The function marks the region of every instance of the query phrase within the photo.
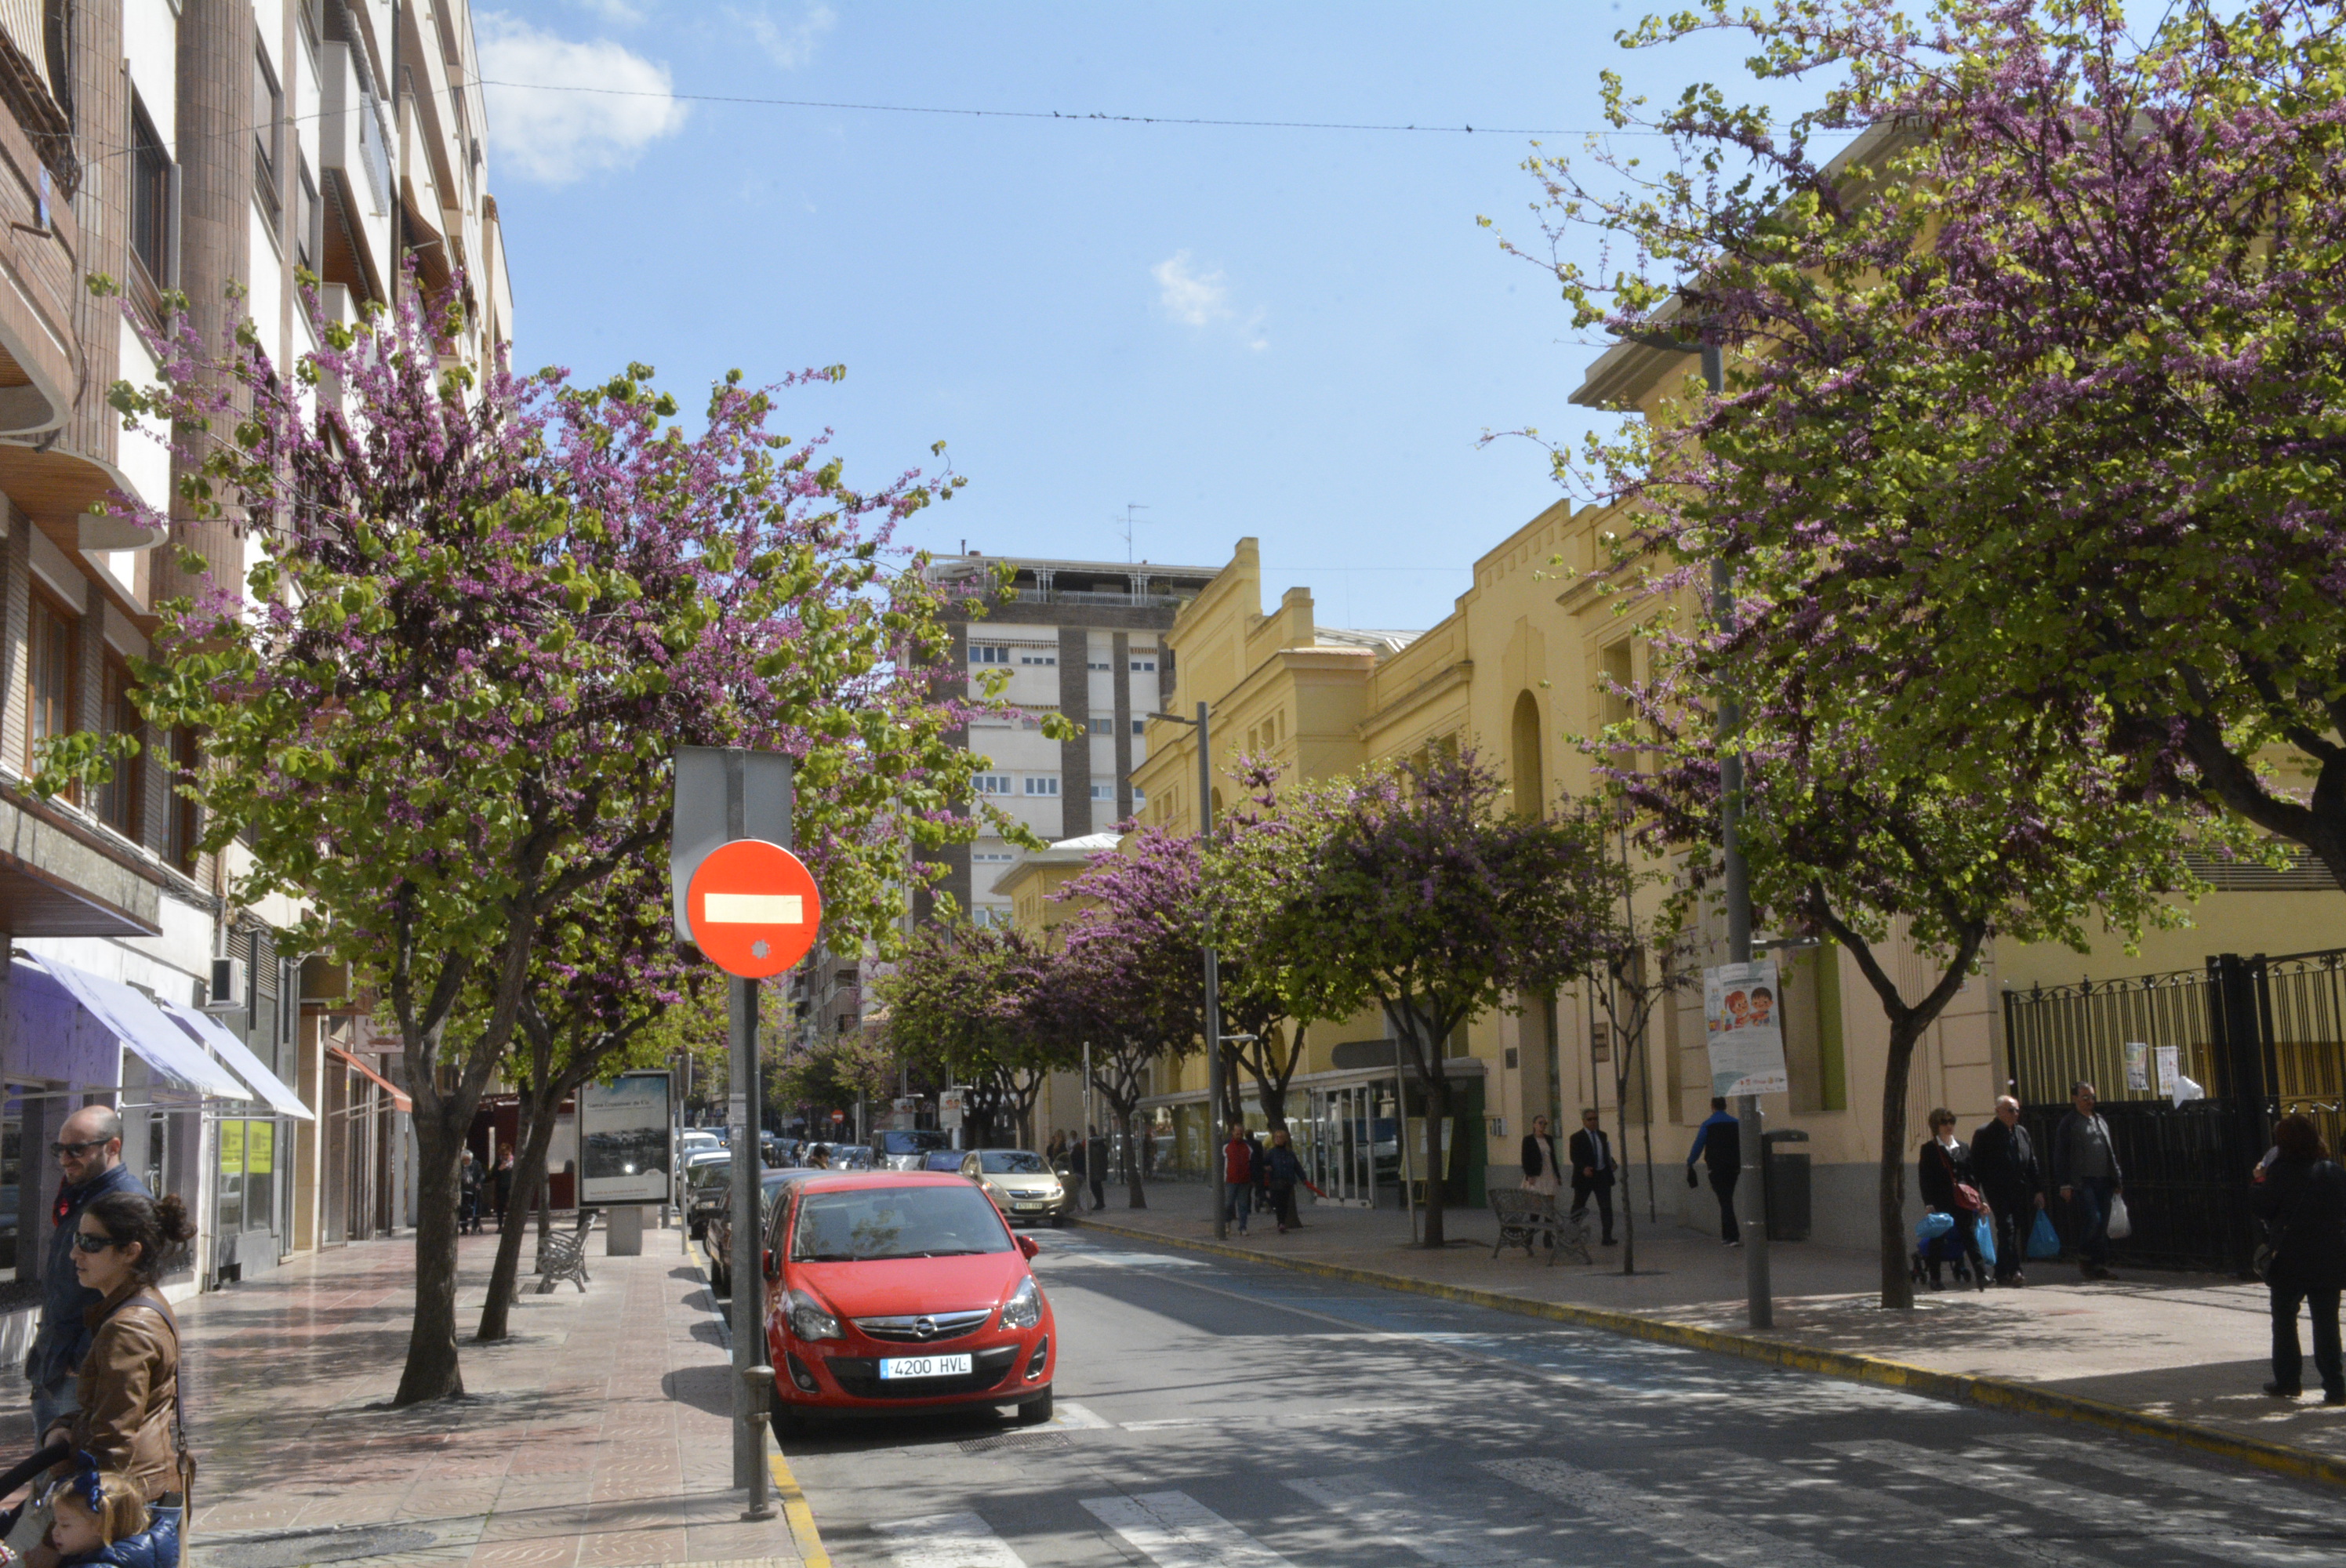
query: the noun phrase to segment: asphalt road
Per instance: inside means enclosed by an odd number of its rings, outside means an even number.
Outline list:
[[[1057,1315],[1063,1347],[1053,1425],[1031,1431],[983,1416],[847,1424],[791,1446],[789,1458],[835,1562],[918,1568],[1136,1563],[1168,1568],[1385,1568],[1714,1563],[1732,1568],[1913,1568],[1924,1562],[2063,1568],[2170,1564],[2346,1565],[2346,1495],[2091,1432],[1489,1311],[1070,1232],[1045,1232],[1036,1268]]]

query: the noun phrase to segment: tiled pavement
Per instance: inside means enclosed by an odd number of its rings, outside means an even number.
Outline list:
[[[647,1230],[643,1256],[608,1259],[590,1242],[591,1288],[539,1296],[526,1280],[508,1341],[485,1347],[470,1341],[496,1244],[495,1235],[463,1239],[458,1303],[465,1400],[398,1411],[386,1407],[400,1375],[413,1301],[411,1242],[372,1242],[298,1259],[264,1278],[199,1298],[180,1308],[189,1363],[189,1433],[201,1462],[191,1568],[287,1568],[327,1562],[356,1568],[462,1564],[518,1568],[624,1568],[657,1564],[791,1568],[802,1562],[786,1522],[742,1522],[742,1493],[730,1489],[730,1373],[702,1278],[672,1231]],[[0,1444],[18,1448],[29,1420],[20,1414],[0,1430]]]

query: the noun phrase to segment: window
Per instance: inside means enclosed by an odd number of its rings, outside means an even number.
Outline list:
[[[1146,731],[1146,719],[1136,718],[1131,721],[1132,727],[1132,734],[1136,737],[1144,736]]]
[[[171,160],[136,94],[131,101],[129,219],[132,256],[144,270],[146,281],[158,290],[172,285],[174,269],[170,266],[169,199]]]
[[[1005,864],[1014,862],[1016,858],[1014,853],[1007,851],[994,851],[973,850],[971,858],[974,863],[993,864]]]
[[[994,773],[980,773],[973,776],[972,783],[974,790],[981,794],[1007,794],[1012,792],[1012,782],[1007,775]]]
[[[1011,910],[1005,906],[979,904],[971,909],[971,923],[976,928],[1007,928],[1013,924]]]
[[[835,983],[842,988],[859,985],[859,972],[852,967],[838,972]]]
[[[1599,690],[1601,721],[1607,726],[1627,721],[1631,716],[1630,706],[1622,691],[1633,682],[1633,654],[1630,641],[1623,640],[1605,647],[1601,653],[1601,666],[1606,683]]]
[[[1056,655],[1041,653],[1025,653],[1020,656],[1019,663],[1025,666],[1056,667]]]
[[[1136,658],[1130,660],[1130,671],[1135,672],[1155,673],[1157,667],[1154,658]]]
[[[76,617],[72,616],[37,591],[32,596],[28,641],[27,771],[38,769],[41,744],[75,729],[72,695],[75,688]]]
[[[1056,797],[1059,793],[1060,780],[1056,777],[1030,777],[1025,779],[1025,793],[1031,797]]]
[[[839,1033],[845,1034],[857,1031],[860,1024],[859,1013],[850,1012],[840,1014],[838,1022]]]
[[[1094,783],[1090,789],[1090,798],[1096,801],[1113,801],[1116,792],[1113,784]]]
[[[1137,813],[1145,809],[1147,802],[1145,792],[1136,785],[1131,791],[1133,810]]]
[[[281,214],[278,175],[282,113],[282,95],[265,54],[255,52],[252,107],[255,142],[255,196],[272,230],[276,229]]]
[[[113,777],[99,789],[98,812],[101,820],[128,839],[139,840],[144,790],[144,756],[117,759],[113,766]],[[131,698],[131,677],[125,663],[109,656],[104,664],[102,702],[98,727],[107,735],[138,736],[142,721]]]
[[[317,269],[312,240],[312,229],[316,223],[318,198],[316,188],[306,159],[298,159],[295,183],[292,243],[297,267],[314,272]]]
[[[192,874],[196,864],[197,846],[202,830],[198,802],[178,792],[178,785],[183,779],[191,782],[199,760],[194,731],[183,728],[173,731],[168,747],[173,786],[168,809],[166,856],[181,872]]]
[[[969,662],[974,665],[1007,665],[1011,662],[1009,650],[1005,646],[973,643],[969,650]]]
[[[1094,660],[1087,663],[1087,667],[1090,671],[1107,672],[1112,672],[1112,664],[1107,661]]]

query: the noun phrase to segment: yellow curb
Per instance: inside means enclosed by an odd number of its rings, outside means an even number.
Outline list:
[[[1749,1359],[1790,1369],[1898,1389],[1933,1398],[2090,1425],[2137,1438],[2163,1441],[2303,1480],[2346,1487],[2346,1459],[2005,1379],[1945,1372],[1890,1359],[1575,1303],[1550,1302],[1401,1275],[1288,1257],[1200,1239],[1173,1237],[1083,1217],[1075,1223],[1127,1238],[1271,1266],[1317,1277],[1425,1296]]]
[[[811,1508],[784,1455],[778,1451],[770,1453],[769,1461],[772,1482],[805,1568],[831,1568],[831,1562],[819,1534]]]

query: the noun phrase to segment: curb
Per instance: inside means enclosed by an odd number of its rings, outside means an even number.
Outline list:
[[[1933,1398],[2082,1424],[2236,1461],[2294,1478],[2346,1488],[2346,1459],[2006,1379],[1945,1372],[1875,1356],[1804,1346],[1797,1343],[1580,1304],[1541,1301],[1496,1291],[1443,1284],[1403,1275],[1252,1251],[1225,1243],[1167,1235],[1075,1216],[1070,1223],[1133,1240],[1280,1268],[1289,1271],[1453,1301],[1760,1362],[1784,1369],[1896,1389]]]
[[[811,1507],[770,1428],[761,1433],[766,1448],[770,1484],[792,1538],[803,1568],[832,1568],[832,1562],[821,1540]],[[706,1248],[691,1240],[687,1232],[684,1254],[710,1292],[712,1306],[715,1300]],[[712,1311],[728,1352],[729,1369],[730,1341],[729,1322],[725,1313]],[[721,1563],[711,1568],[727,1568]]]

